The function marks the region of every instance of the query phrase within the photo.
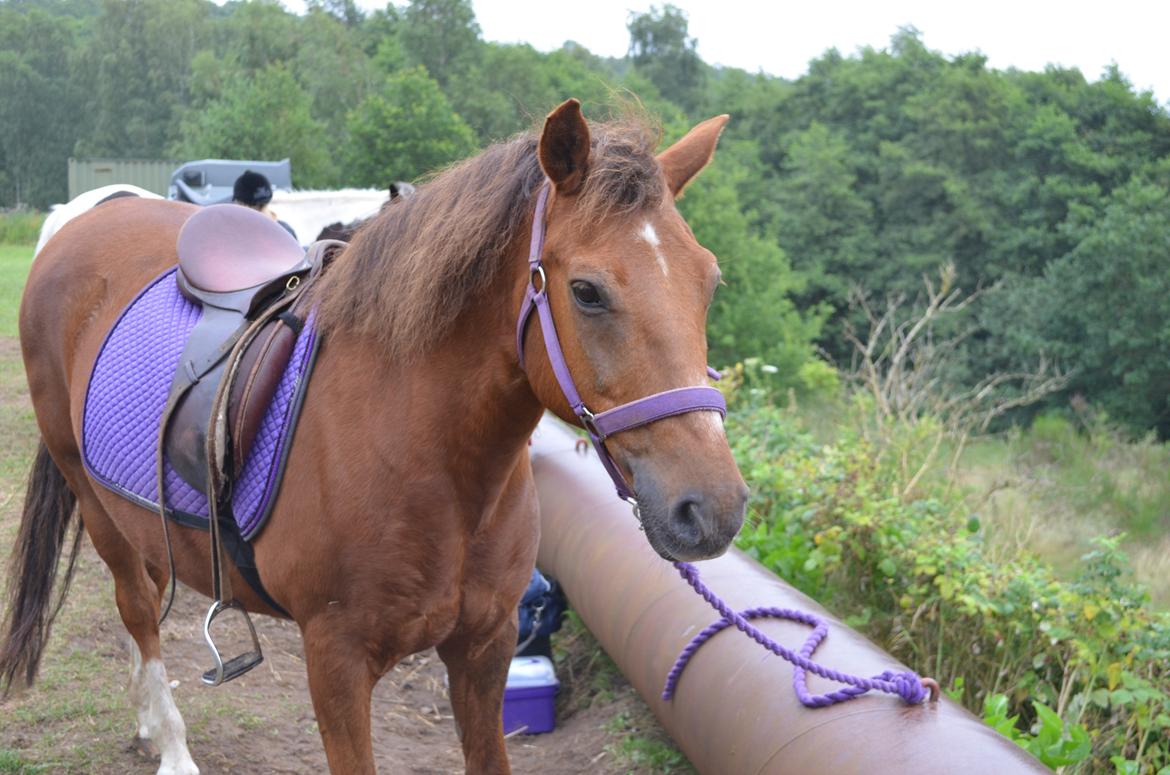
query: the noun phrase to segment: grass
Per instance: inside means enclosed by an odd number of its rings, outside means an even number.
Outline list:
[[[44,772],[48,769],[48,765],[36,765],[27,761],[19,752],[10,749],[0,748],[0,774],[9,775],[31,775]]]
[[[18,337],[18,315],[21,295],[33,259],[33,247],[28,245],[0,244],[0,337]]]
[[[0,243],[8,243],[32,246],[36,243],[45,214],[36,211],[22,210],[0,212]]]
[[[694,772],[685,756],[659,726],[648,706],[640,699],[574,612],[568,611],[562,630],[554,639],[554,660],[563,684],[558,699],[557,717],[561,718],[599,702],[619,709],[605,725],[605,731],[615,739],[604,748],[626,772],[687,775]]]
[[[607,751],[630,767],[631,771],[657,773],[664,775],[682,775],[695,772],[686,757],[668,740],[659,733],[645,730],[639,718],[632,714],[621,713],[612,718],[607,727],[607,731],[618,736],[620,741],[607,747]]]
[[[1123,437],[1100,418],[1072,419],[1042,415],[1029,430],[977,441],[965,451],[958,469],[959,481],[968,493],[968,501],[986,525],[995,550],[1009,555],[1022,549],[1039,554],[1068,577],[1076,573],[1095,536],[1126,533],[1125,548],[1131,558],[1136,579],[1147,587],[1156,606],[1170,607],[1170,589],[1163,581],[1170,573],[1170,448],[1151,439],[1131,440]]]

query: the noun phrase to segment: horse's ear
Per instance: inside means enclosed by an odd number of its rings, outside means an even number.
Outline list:
[[[585,177],[590,149],[590,132],[581,111],[579,100],[569,99],[552,111],[546,118],[538,149],[538,158],[542,168],[560,194],[570,195],[578,191]]]
[[[692,128],[685,136],[661,153],[658,158],[671,192],[676,198],[685,187],[712,159],[720,135],[730,115],[724,114],[705,121]]]

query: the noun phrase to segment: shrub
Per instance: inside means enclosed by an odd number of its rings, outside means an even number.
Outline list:
[[[9,211],[0,211],[0,244],[9,244],[32,245],[36,243],[44,217],[44,213],[26,210],[11,210]]]
[[[1098,539],[1075,581],[1060,581],[1050,566],[1025,553],[997,563],[985,551],[981,521],[942,483],[924,479],[908,494],[902,485],[905,455],[913,453],[913,428],[896,453],[848,430],[830,445],[816,444],[794,416],[757,395],[745,395],[730,384],[732,411],[728,423],[734,451],[753,490],[751,519],[738,540],[742,548],[807,593],[824,602],[919,672],[931,675],[977,713],[1001,694],[1005,704],[992,726],[1013,728],[1015,739],[1052,765],[1090,771],[1160,773],[1170,765],[1170,615],[1151,610],[1146,592],[1129,580],[1120,536]]]

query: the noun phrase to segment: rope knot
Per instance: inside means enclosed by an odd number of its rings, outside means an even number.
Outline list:
[[[890,679],[895,688],[895,693],[908,704],[913,705],[920,704],[925,700],[929,693],[921,678],[915,673],[910,670],[896,674]]]

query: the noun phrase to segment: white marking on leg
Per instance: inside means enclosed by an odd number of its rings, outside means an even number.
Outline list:
[[[645,221],[639,235],[653,248],[657,262],[662,271],[664,276],[668,276],[668,268],[664,256],[659,248],[660,241],[652,224],[648,221]]]
[[[143,682],[141,653],[135,641],[131,638],[130,642],[131,658],[131,672],[129,690],[129,695],[136,711],[138,722],[137,736],[144,740],[149,739],[150,731],[146,723],[148,706],[147,698]]]
[[[185,724],[174,702],[164,664],[160,659],[150,659],[143,664],[136,645],[131,650],[134,667],[132,675],[132,693],[138,706],[139,736],[152,740],[162,756],[157,775],[198,775],[199,771],[192,759],[187,746]]]

